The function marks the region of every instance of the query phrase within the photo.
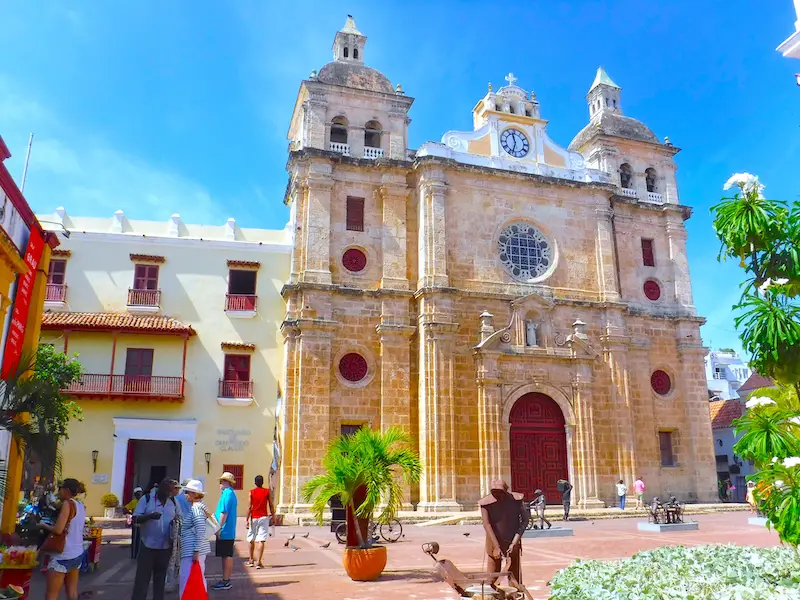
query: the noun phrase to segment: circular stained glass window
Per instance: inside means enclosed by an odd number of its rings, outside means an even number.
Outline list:
[[[503,230],[498,240],[498,249],[501,263],[507,272],[515,279],[523,282],[542,277],[552,266],[554,258],[554,253],[552,245],[536,227],[526,223],[515,223]]]
[[[669,375],[662,370],[655,370],[651,376],[651,387],[656,393],[663,396],[668,394],[671,390],[671,379]]]
[[[349,272],[360,272],[365,268],[367,260],[366,256],[362,251],[355,248],[350,248],[343,253],[342,260],[343,265]]]
[[[646,280],[643,286],[643,290],[645,295],[648,299],[652,301],[658,301],[661,295],[661,290],[659,285],[656,281],[650,280]]]
[[[344,379],[351,382],[357,382],[361,381],[367,376],[368,368],[367,362],[365,358],[359,354],[355,353],[348,353],[341,358],[339,364],[339,372]]]

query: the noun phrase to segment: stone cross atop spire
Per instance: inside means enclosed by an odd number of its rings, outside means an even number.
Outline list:
[[[512,72],[508,72],[510,73],[504,78],[508,83],[510,86],[514,86],[518,78],[515,77]]]

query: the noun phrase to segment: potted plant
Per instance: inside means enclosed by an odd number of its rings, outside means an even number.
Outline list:
[[[101,499],[101,504],[105,509],[105,518],[116,518],[118,511],[119,504],[120,505],[118,497],[112,493],[108,493],[103,495]]]
[[[369,524],[379,504],[383,503],[377,522],[387,522],[396,516],[402,501],[402,487],[397,477],[400,470],[406,482],[418,482],[421,474],[421,465],[418,455],[410,448],[411,436],[399,428],[393,427],[383,432],[362,428],[352,435],[341,436],[330,444],[323,461],[324,473],[313,478],[302,488],[305,501],[311,503],[311,510],[318,522],[322,524],[324,511],[332,498],[338,496],[346,509],[347,543],[343,556],[343,564],[350,578],[357,581],[371,581],[379,577],[386,565],[387,556],[385,546],[374,546],[368,534]]]

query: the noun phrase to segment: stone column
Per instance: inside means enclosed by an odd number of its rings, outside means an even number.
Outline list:
[[[303,512],[310,507],[302,498],[302,487],[311,478],[321,473],[322,459],[331,439],[330,414],[331,370],[337,366],[331,364],[332,357],[331,344],[333,333],[333,323],[329,321],[309,320],[298,324],[298,334],[294,346],[294,359],[290,357],[288,366],[293,372],[294,385],[287,386],[285,451],[283,473],[282,510]]]
[[[426,511],[445,511],[460,510],[461,506],[456,501],[455,423],[454,390],[454,368],[453,339],[457,324],[447,323],[424,323],[421,328],[420,373],[419,415],[420,419],[420,452],[423,465],[423,472],[420,484],[420,509]]]
[[[673,266],[674,294],[675,302],[694,315],[695,309],[693,301],[686,246],[687,234],[680,211],[676,209],[666,213],[667,222],[666,228],[669,250],[669,257]]]
[[[620,300],[619,282],[617,277],[616,256],[616,249],[617,241],[614,236],[612,221],[614,211],[609,206],[605,205],[596,208],[597,237],[596,238],[598,279],[601,301],[616,302]]]
[[[576,503],[583,508],[603,507],[598,495],[598,466],[595,427],[596,417],[593,406],[591,382],[581,379],[576,379],[573,383],[573,394],[576,417],[576,423],[573,434],[574,438],[572,447],[575,451],[573,460],[575,481],[573,483],[577,493]]]
[[[407,275],[408,268],[407,259],[407,199],[408,189],[403,175],[394,176],[386,174],[382,178],[382,185],[379,189],[383,204],[382,245],[383,269],[381,283],[381,288],[408,290],[409,286]]]
[[[480,496],[485,496],[490,493],[489,486],[492,480],[503,477],[504,473],[501,461],[501,446],[502,390],[497,371],[497,358],[493,353],[481,352],[476,358],[477,368],[476,378],[478,390],[478,435],[480,470]]]
[[[312,167],[323,167],[314,172],[310,173],[306,181],[306,194],[303,218],[302,244],[304,249],[303,268],[300,278],[303,282],[330,284],[332,280],[330,266],[331,200],[333,182],[330,176],[330,164],[325,165],[312,165]]]
[[[610,371],[611,385],[611,403],[612,401],[617,444],[616,452],[617,458],[617,470],[618,476],[627,482],[633,482],[635,478],[635,432],[633,426],[633,420],[630,389],[628,377],[627,356],[628,350],[626,342],[620,337],[608,335],[603,339],[605,360]]]
[[[699,332],[694,343],[678,343],[678,349],[680,365],[680,389],[683,399],[685,422],[688,426],[688,431],[680,432],[680,445],[688,450],[685,462],[687,474],[698,502],[713,502],[717,500],[716,481],[717,481],[715,455],[708,404],[704,357],[708,350],[700,345]]]
[[[425,175],[420,190],[419,206],[418,241],[419,269],[417,288],[438,287],[447,287],[449,283],[447,268],[446,212],[445,202],[446,196],[446,186],[443,173],[435,172]]]
[[[281,438],[281,461],[279,467],[279,474],[280,484],[277,489],[278,496],[276,510],[282,513],[289,512],[298,503],[296,481],[298,466],[297,462],[298,456],[297,448],[298,434],[297,430],[298,420],[299,398],[297,394],[297,371],[296,367],[298,357],[297,344],[299,329],[289,321],[285,321],[281,328],[284,339],[284,354],[283,405],[278,425]]]

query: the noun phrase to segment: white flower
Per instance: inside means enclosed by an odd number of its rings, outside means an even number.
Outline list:
[[[754,397],[746,402],[746,408],[750,409],[760,406],[776,405],[775,401],[767,397]]]
[[[773,464],[777,463],[779,459],[777,458],[779,457],[773,457],[771,461]]]
[[[771,278],[767,278],[762,284],[762,285],[758,287],[758,291],[761,296],[765,295],[766,291],[772,284],[772,280]]]
[[[735,186],[741,188],[744,194],[754,190],[758,192],[759,197],[761,197],[761,191],[765,188],[759,181],[758,177],[748,173],[736,173],[728,179],[723,188],[724,190],[728,190]]]
[[[796,466],[800,465],[800,457],[790,457],[783,460],[783,466],[786,468],[792,468]]]
[[[775,480],[774,484],[774,487],[779,488],[783,487],[784,483],[783,480]]]
[[[792,423],[795,424],[800,425],[800,416],[796,417],[794,417],[788,420]]]

